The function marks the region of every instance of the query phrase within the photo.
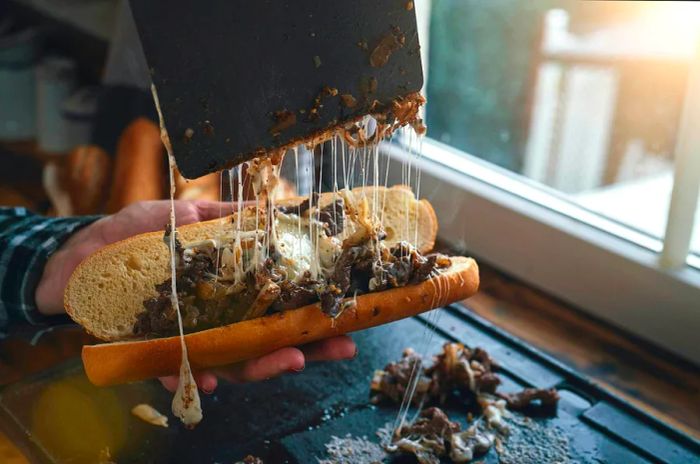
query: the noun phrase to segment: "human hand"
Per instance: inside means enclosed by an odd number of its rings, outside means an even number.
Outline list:
[[[170,220],[170,200],[157,200],[134,203],[114,214],[106,216],[81,229],[66,241],[48,260],[35,294],[35,299],[38,310],[45,315],[50,315],[63,313],[63,294],[70,276],[79,263],[90,254],[107,245],[145,232],[163,231]],[[231,203],[202,201],[175,201],[175,213],[178,226],[195,222],[214,219],[231,212]]]
[[[45,314],[58,314],[63,312],[63,293],[72,272],[83,259],[95,251],[105,246],[141,233],[163,230],[169,221],[171,203],[167,200],[134,203],[113,215],[104,217],[74,234],[48,261],[34,297],[39,311]],[[195,373],[196,384],[206,393],[212,392],[217,386],[217,376],[233,382],[242,382],[263,380],[289,372],[300,372],[308,361],[351,359],[356,353],[356,346],[350,337],[341,336],[306,345],[300,348],[290,347],[281,349],[257,359],[215,370]],[[198,201],[175,201],[177,226],[217,218],[224,214],[231,214],[231,203]],[[159,379],[168,390],[175,391],[178,380],[177,375]]]
[[[204,393],[211,394],[218,385],[218,377],[234,383],[252,382],[266,380],[287,373],[298,373],[304,370],[306,362],[317,361],[330,361],[352,359],[357,355],[357,348],[353,340],[348,335],[343,335],[297,347],[291,347],[283,348],[258,358],[230,366],[194,373],[195,382]],[[179,379],[176,375],[159,379],[166,389],[172,392],[176,391]]]

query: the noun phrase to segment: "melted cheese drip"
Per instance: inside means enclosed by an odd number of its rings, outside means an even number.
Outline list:
[[[320,146],[321,154],[318,179],[312,168],[308,212],[302,215],[274,212],[275,196],[282,156],[277,155],[277,163],[266,157],[245,162],[255,200],[255,223],[252,230],[247,220],[243,225],[243,164],[229,170],[229,187],[232,205],[236,213],[235,224],[231,235],[225,238],[222,225],[214,239],[187,245],[185,253],[192,253],[197,248],[214,247],[223,278],[239,285],[244,284],[246,274],[256,272],[270,255],[273,247],[281,257],[278,263],[286,267],[289,279],[300,279],[307,271],[313,279],[328,278],[333,271],[335,262],[342,251],[342,241],[356,233],[367,233],[378,257],[377,265],[381,268],[381,244],[377,237],[377,225],[383,223],[386,203],[386,190],[381,198],[375,188],[370,198],[365,192],[358,197],[350,190],[357,184],[366,187],[369,181],[374,187],[388,184],[390,160],[385,154],[386,165],[382,176],[378,143],[366,143],[372,131],[379,130],[369,116],[361,122],[359,132],[362,136],[358,144],[348,144],[337,134],[330,140],[331,146],[332,200],[343,199],[345,206],[343,213],[351,216],[344,223],[343,232],[336,237],[328,237],[320,220],[323,168],[323,145]],[[152,85],[152,90],[161,125],[161,137],[168,153],[171,185],[171,233],[170,238],[172,303],[177,312],[182,354],[179,385],[172,404],[173,413],[189,426],[195,426],[202,418],[201,404],[188,359],[176,289],[176,274],[174,188],[173,170],[175,163],[159,105],[156,90]],[[404,422],[418,383],[420,368],[412,376],[395,424],[400,427]],[[418,246],[418,219],[415,213],[415,224],[410,224],[410,208],[407,202],[405,206],[405,220],[400,231],[404,237],[413,237],[413,245]],[[402,163],[402,184],[413,187],[412,161]],[[415,189],[417,199],[420,191],[420,171],[416,168]],[[428,347],[433,334],[427,325],[423,338]],[[296,174],[299,180],[298,149],[293,149]],[[438,304],[442,299],[443,287],[438,283],[436,299]],[[412,153],[412,133],[409,137],[409,153]],[[237,183],[236,193],[234,198],[234,172]],[[342,178],[343,188],[339,188],[338,175]],[[429,315],[429,325],[437,321]],[[340,138],[340,160],[338,160],[338,144]]]
[[[202,420],[203,416],[199,394],[189,363],[186,343],[184,337],[181,313],[177,296],[176,273],[176,254],[175,249],[176,233],[176,225],[174,195],[175,191],[175,161],[159,103],[155,85],[152,84],[151,88],[160,123],[161,138],[168,154],[170,185],[170,232],[169,241],[171,274],[171,302],[176,311],[177,315],[181,346],[181,361],[178,386],[172,402],[172,411],[182,422],[186,427],[194,427]]]

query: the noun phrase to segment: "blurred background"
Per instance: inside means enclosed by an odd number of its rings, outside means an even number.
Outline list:
[[[673,182],[673,160],[690,69],[700,34],[700,6],[694,2],[591,2],[548,0],[525,2],[505,0],[432,0],[427,91],[427,118],[429,136],[553,189],[586,208],[658,238],[663,237]],[[691,249],[700,252],[700,227],[696,225]]]
[[[520,1],[508,0],[425,0],[416,2],[419,18],[424,24],[428,136],[528,179],[586,208],[658,239],[664,235],[673,181],[673,155],[686,94],[688,77],[700,28],[700,6],[692,2],[586,2],[559,0]],[[137,199],[166,196],[163,154],[159,148],[144,62],[123,2],[116,0],[0,0],[0,205],[22,205],[44,213],[61,215],[112,212]],[[216,175],[191,183],[181,182],[180,195],[186,198],[218,198],[220,185]],[[145,172],[129,173],[130,157],[149,158]],[[696,226],[691,249],[700,252],[700,226]],[[152,189],[134,188],[155,178]]]

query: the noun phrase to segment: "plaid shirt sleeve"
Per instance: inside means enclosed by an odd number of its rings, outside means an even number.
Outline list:
[[[22,207],[8,208],[0,207],[0,336],[1,338],[9,323],[15,319],[35,324],[45,323],[45,318],[38,312],[34,298],[34,294],[47,260],[76,230],[97,220],[100,216],[91,216],[50,218],[34,214]]]

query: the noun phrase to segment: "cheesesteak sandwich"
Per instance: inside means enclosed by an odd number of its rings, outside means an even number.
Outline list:
[[[478,269],[474,259],[431,254],[437,232],[437,219],[427,200],[417,200],[408,187],[397,186],[347,189],[304,198],[287,199],[261,207],[240,205],[233,215],[220,219],[179,227],[175,233],[176,288],[190,364],[195,371],[254,358],[284,347],[299,345],[408,317],[474,295],[479,285]],[[84,347],[82,355],[87,376],[95,385],[109,385],[178,373],[182,355],[176,314],[171,298],[169,241],[172,233],[168,226],[165,232],[139,235],[103,248],[84,260],[72,274],[65,293],[65,306],[69,315],[93,335],[110,343]]]

